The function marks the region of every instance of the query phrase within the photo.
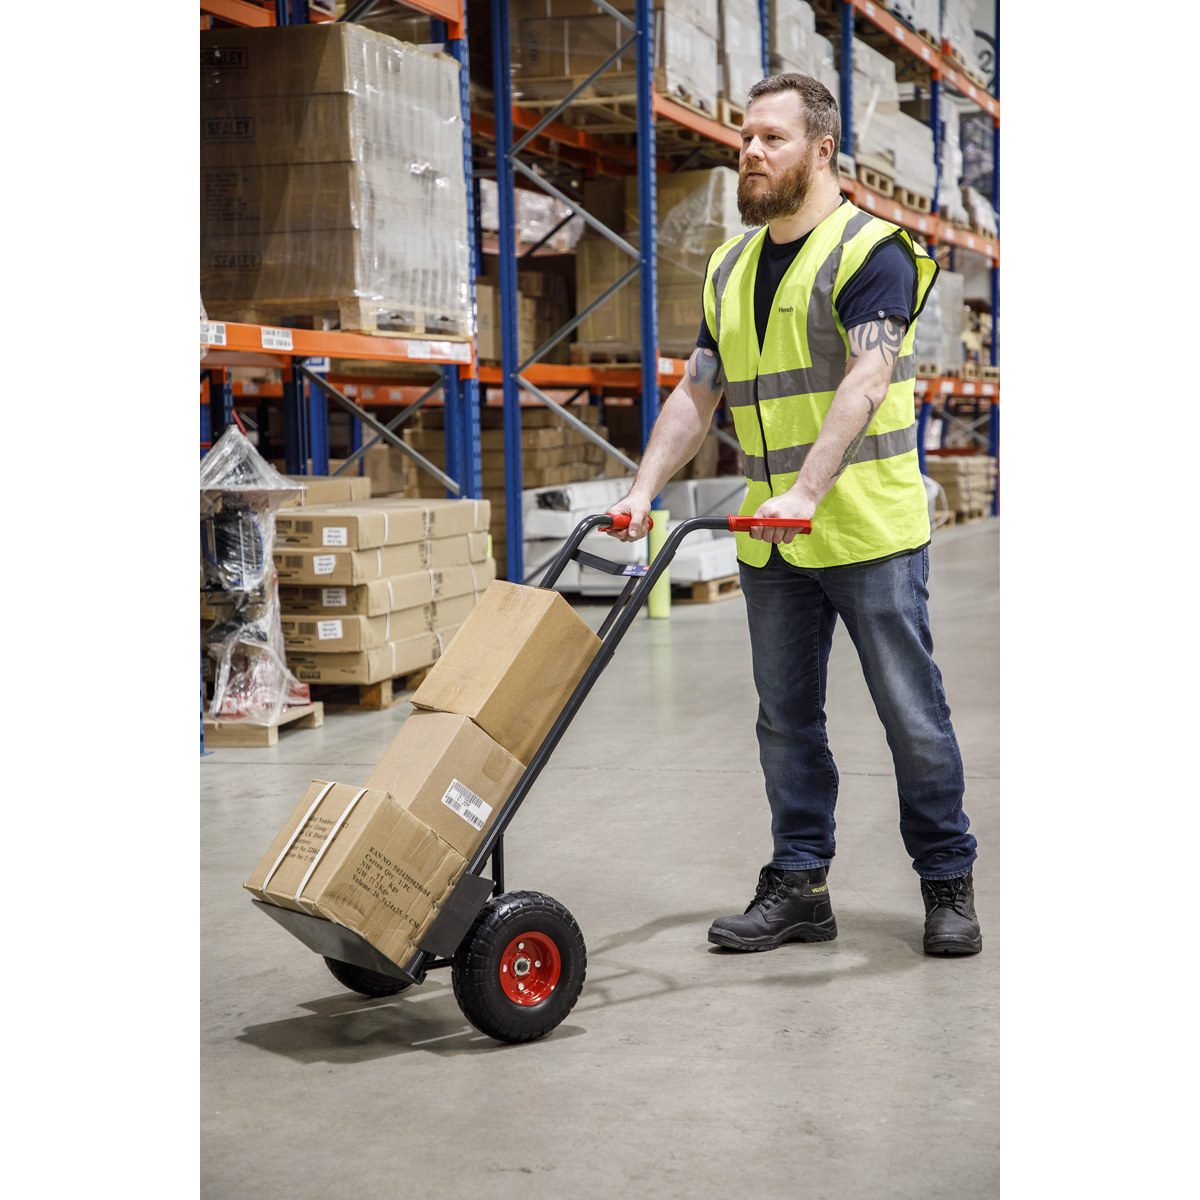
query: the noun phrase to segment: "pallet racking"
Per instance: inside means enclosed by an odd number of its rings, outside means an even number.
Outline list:
[[[509,0],[491,0],[492,112],[472,103],[463,0],[405,0],[407,6],[434,19],[434,35],[460,63],[465,169],[469,210],[473,205],[471,135],[494,143],[500,216],[498,238],[502,360],[499,367],[478,365],[474,345],[225,324],[202,364],[212,369],[206,385],[214,439],[232,418],[234,396],[254,394],[283,402],[287,469],[301,474],[311,457],[313,474],[328,473],[327,404],[312,397],[315,387],[352,412],[352,447],[360,449],[363,423],[414,457],[394,430],[421,404],[441,401],[446,409],[447,494],[476,497],[482,492],[479,426],[480,384],[500,385],[504,399],[507,576],[522,578],[520,395],[560,409],[582,433],[621,459],[623,455],[546,393],[559,388],[601,399],[608,393],[640,396],[643,449],[657,414],[660,388],[677,384],[684,364],[658,354],[656,294],[656,176],[691,165],[698,155],[715,162],[735,162],[741,139],[737,129],[655,91],[652,70],[653,0],[637,0],[631,17],[603,0],[592,1],[625,27],[630,37],[612,57],[563,99],[539,110],[512,102]],[[521,362],[518,353],[514,190],[520,182],[553,196],[632,257],[624,278]],[[857,22],[893,51],[907,73],[929,84],[936,160],[940,160],[939,99],[944,86],[957,91],[992,116],[995,125],[993,204],[999,208],[998,0],[996,96],[966,76],[947,42],[936,45],[909,28],[872,0],[827,0],[815,6],[826,20],[836,20],[840,49],[843,152],[853,153],[853,42]],[[635,367],[555,366],[539,361],[574,330],[586,315],[637,276],[641,293],[641,364]],[[854,204],[912,231],[932,247],[940,244],[981,254],[991,262],[992,364],[998,362],[1000,240],[956,227],[938,215],[937,194],[928,214],[881,195],[855,179],[843,177],[841,187]],[[519,156],[524,153],[609,175],[638,174],[639,236],[636,249]],[[635,114],[626,121],[635,147],[559,120],[581,91],[632,48],[637,61]],[[264,6],[243,0],[202,0],[201,12],[236,24],[283,25],[311,19],[307,0],[279,0]],[[409,379],[329,376],[328,361],[334,357],[427,365],[442,371],[442,381],[418,395]],[[924,435],[942,397],[965,395],[960,380],[918,381],[918,447],[924,469]],[[284,383],[250,394],[228,383],[227,367],[249,363],[280,366]],[[999,385],[987,384],[996,393],[989,398],[988,450],[998,455]],[[468,211],[473,291],[483,249],[473,211]],[[769,74],[769,0],[761,0],[763,73]],[[368,398],[373,407],[400,406],[401,413],[383,426],[364,411]],[[357,0],[339,20],[354,21],[368,14],[378,0]]]

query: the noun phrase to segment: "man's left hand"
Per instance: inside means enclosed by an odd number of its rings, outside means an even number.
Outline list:
[[[755,513],[753,517],[812,520],[818,503],[810,497],[799,493],[792,489],[785,493],[765,501]],[[779,544],[790,544],[801,531],[794,528],[784,528],[752,527],[748,536],[756,539]]]

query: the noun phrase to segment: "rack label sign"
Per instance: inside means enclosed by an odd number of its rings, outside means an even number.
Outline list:
[[[201,343],[210,346],[227,346],[226,328],[225,324],[220,322],[201,322]]]
[[[477,831],[481,831],[492,813],[493,807],[455,778],[442,796],[442,803],[473,826]]]
[[[261,344],[264,349],[292,351],[293,347],[292,331],[288,329],[273,328],[264,326],[261,330]]]

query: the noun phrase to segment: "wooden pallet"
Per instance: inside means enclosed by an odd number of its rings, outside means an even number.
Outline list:
[[[718,97],[718,103],[719,119],[721,123],[732,129],[740,132],[744,122],[746,110],[744,106],[735,105],[723,97]]]
[[[941,375],[939,363],[931,361],[918,361],[916,368],[916,374],[918,378],[937,378]]]
[[[963,364],[963,379],[967,381],[975,381],[980,379],[980,365],[976,362],[970,361]]]
[[[382,337],[420,337],[443,341],[470,342],[469,334],[443,330],[459,328],[460,321],[456,318],[452,327],[437,319],[438,313],[421,312],[395,302],[387,304],[396,320],[382,320],[388,315],[373,311],[385,305],[357,297],[305,298],[205,302],[209,320],[283,327],[308,328],[325,331],[337,328]],[[400,316],[406,310],[410,315],[407,321]]]
[[[736,597],[742,595],[739,574],[708,581],[699,581],[691,584],[690,595],[672,596],[672,602],[676,604],[699,603],[711,603]]]
[[[641,364],[641,343],[619,342],[583,342],[570,344],[571,365],[613,366],[632,366]],[[682,343],[668,341],[660,343],[659,352],[661,356],[687,360],[695,348],[694,342]]]
[[[322,696],[324,704],[332,711],[380,711],[405,702],[410,694],[418,688],[431,668],[427,667],[415,672],[371,684],[310,684],[310,689]]]
[[[932,206],[932,199],[919,193],[903,187],[895,187],[894,196],[897,202],[915,211],[925,214],[930,214]]]
[[[977,522],[984,519],[990,515],[990,501],[987,507],[981,507],[968,510],[960,510],[955,513],[955,520],[956,524],[968,524]]]
[[[243,721],[230,721],[215,719],[205,716],[204,721],[204,737],[205,749],[213,749],[235,747],[269,747],[278,744],[280,728],[285,727],[300,729],[317,728],[323,726],[324,706],[319,700],[309,704],[295,706],[285,709],[278,722],[270,725],[251,724]]]
[[[931,531],[935,532],[954,527],[956,515],[953,511],[948,510],[940,510],[935,512],[933,521],[931,525]]]
[[[951,64],[981,90],[987,92],[989,87],[981,78],[967,67],[959,51],[946,42],[941,50],[942,58],[950,60]]]
[[[858,180],[867,187],[888,198],[893,198],[895,189],[894,180],[871,167],[857,163],[856,170]]]
[[[1000,379],[1000,369],[998,366],[984,365],[980,364],[979,369],[980,372],[979,377],[981,381],[998,383]]]

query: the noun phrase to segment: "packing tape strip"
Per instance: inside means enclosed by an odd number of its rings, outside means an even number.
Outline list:
[[[377,578],[382,578],[382,550],[377,548]]]
[[[385,529],[384,534],[384,543],[386,546],[389,542],[389,518],[387,510],[385,508],[383,512]]]
[[[435,571],[431,568],[427,568],[430,579],[430,598],[431,602],[434,600],[436,583],[435,578]]]
[[[392,664],[391,677],[394,678],[396,674],[396,643],[390,641],[386,644],[390,645]]]
[[[479,603],[478,582],[475,564],[471,562],[470,566],[472,577],[472,592],[475,604]]]
[[[444,644],[442,634],[440,630],[434,628],[433,633],[437,640],[438,648],[438,657],[440,658],[444,652]]]
[[[385,616],[385,641],[390,641],[390,610]]]
[[[284,848],[267,874],[261,888],[265,900],[274,903],[266,893],[267,886],[304,829],[308,821],[328,793],[336,784],[328,783],[314,801],[305,815],[299,823]]]
[[[304,903],[301,899],[301,894],[342,826],[350,815],[358,801],[368,789],[364,787],[353,798],[326,838],[304,877],[294,896],[295,901],[304,909]],[[311,915],[319,915],[314,910]]]
[[[388,576],[387,585],[389,597],[389,605],[391,611],[395,608],[393,587],[392,582],[392,578]]]

